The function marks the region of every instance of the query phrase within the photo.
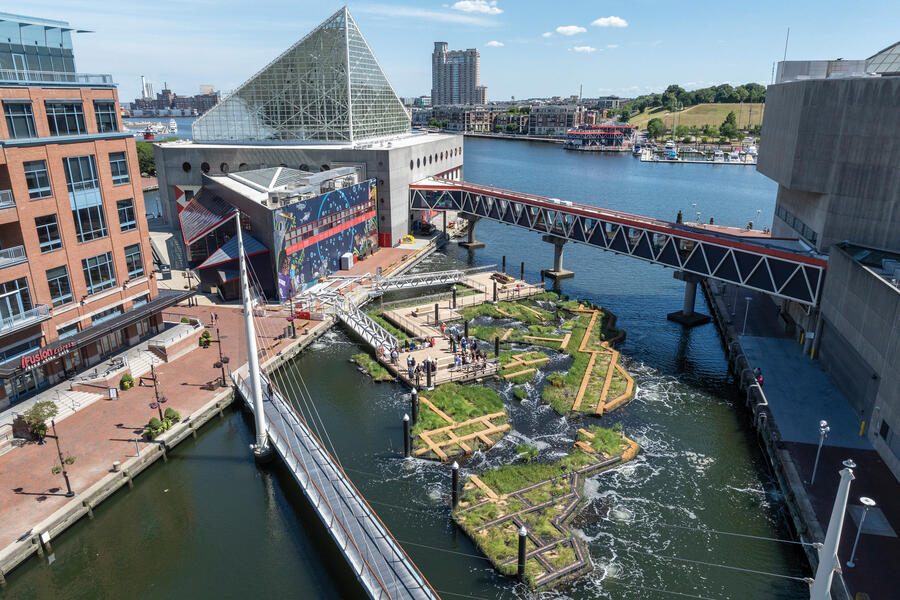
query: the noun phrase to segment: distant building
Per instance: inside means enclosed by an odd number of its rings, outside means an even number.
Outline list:
[[[781,314],[798,337],[802,334],[813,345],[811,349],[865,426],[865,435],[896,477],[900,478],[900,341],[900,158],[898,104],[900,93],[900,73],[900,45],[896,44],[863,61],[805,61],[816,66],[800,69],[782,62],[777,83],[768,87],[758,170],[779,184],[772,230],[774,237],[799,237],[811,247],[830,256],[819,309],[815,310],[785,301]],[[873,76],[852,77],[862,62]]]
[[[436,106],[432,111],[433,118],[437,121],[447,121],[446,130],[459,132],[489,132],[493,130],[495,112],[491,107],[482,105],[467,106],[453,105]]]
[[[530,112],[528,122],[529,135],[535,135],[564,138],[568,130],[579,126],[583,123],[587,110],[583,107],[572,104],[550,104],[552,105],[533,106]]]
[[[179,96],[166,87],[152,99],[152,85],[142,76],[143,97],[135,99],[130,105],[130,116],[136,117],[185,116],[201,116],[219,103],[221,99],[220,93],[214,90],[207,89],[204,93],[192,96]]]
[[[433,106],[468,104],[486,104],[486,87],[479,84],[480,72],[480,56],[477,49],[471,49],[456,51],[449,51],[447,42],[435,42],[432,58],[432,91],[431,98]]]

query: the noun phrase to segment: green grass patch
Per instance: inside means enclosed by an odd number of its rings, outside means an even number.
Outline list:
[[[524,462],[529,463],[536,457],[538,453],[538,449],[536,446],[525,443],[516,445],[516,451],[517,455],[521,457]]]
[[[528,391],[523,388],[518,387],[513,389],[513,394],[515,398],[519,400],[525,400],[528,396]]]
[[[454,383],[447,383],[439,386],[426,397],[438,408],[458,423],[488,414],[496,413],[504,411],[503,403],[499,393],[490,388],[479,386],[467,386]],[[418,422],[413,426],[412,433],[414,437],[425,430],[436,429],[448,426],[447,422],[425,404],[421,402]]]
[[[486,471],[480,479],[499,494],[509,493],[539,482],[566,475],[580,468],[596,461],[592,456],[580,450],[574,450],[573,452],[555,463],[531,463],[512,465],[506,465]]]
[[[622,438],[622,424],[618,423],[612,427],[591,426],[586,429],[595,436],[591,438],[580,432],[578,434],[578,440],[588,442],[595,451],[602,452],[610,456],[616,456],[620,454],[628,447],[628,443]]]
[[[400,329],[388,321],[382,316],[380,308],[375,308],[365,311],[365,314],[376,322],[392,335],[399,340],[407,339],[409,336],[406,332]]]
[[[575,562],[576,556],[574,548],[568,544],[559,544],[553,551],[544,553],[544,556],[555,568],[560,569],[574,562]]]
[[[352,356],[352,360],[357,364],[365,369],[372,378],[376,381],[392,381],[394,378],[388,370],[367,353],[357,353]]]

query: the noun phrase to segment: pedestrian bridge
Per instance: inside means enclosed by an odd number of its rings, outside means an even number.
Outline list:
[[[370,598],[377,600],[437,600],[438,596],[368,504],[337,462],[281,393],[270,385],[267,376],[259,375],[262,380],[263,404],[269,442],[280,455]],[[249,409],[254,410],[252,395],[247,384],[248,365],[232,373],[232,380]]]
[[[411,209],[460,212],[463,218],[473,221],[483,218],[545,234],[545,240],[554,243],[556,248],[555,272],[562,273],[562,244],[574,242],[673,268],[696,277],[708,277],[812,306],[819,303],[827,260],[796,239],[748,237],[724,233],[708,228],[664,221],[570,202],[441,178],[430,178],[409,186]],[[471,222],[469,243],[475,244]]]

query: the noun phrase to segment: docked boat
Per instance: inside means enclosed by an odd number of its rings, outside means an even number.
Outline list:
[[[751,156],[757,156],[758,152],[758,148],[754,145],[750,145],[746,150],[746,153]]]
[[[169,119],[168,128],[168,133],[177,133],[178,129],[177,124],[174,118]]]
[[[740,152],[737,150],[732,150],[728,155],[728,160],[731,162],[739,162],[740,160]]]
[[[640,145],[635,145],[632,152],[633,156],[640,156],[642,151],[642,149]]]
[[[723,151],[717,148],[714,152],[713,157],[713,162],[725,162],[725,156]]]

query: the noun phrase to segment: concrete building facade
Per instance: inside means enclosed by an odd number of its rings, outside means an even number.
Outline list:
[[[480,85],[480,55],[477,49],[450,51],[446,42],[435,42],[432,58],[432,87],[431,100],[433,106],[464,104],[483,104],[487,103],[486,94],[486,87]]]
[[[900,379],[900,286],[900,144],[900,76],[863,76],[795,80],[768,86],[762,137],[765,141],[759,156],[758,170],[779,184],[772,230],[774,237],[800,237],[811,247],[830,256],[819,310],[812,310],[787,302],[782,305],[787,322],[796,325],[796,335],[805,337],[810,354],[818,357],[834,382],[866,425],[865,434],[897,478],[900,474]]]

